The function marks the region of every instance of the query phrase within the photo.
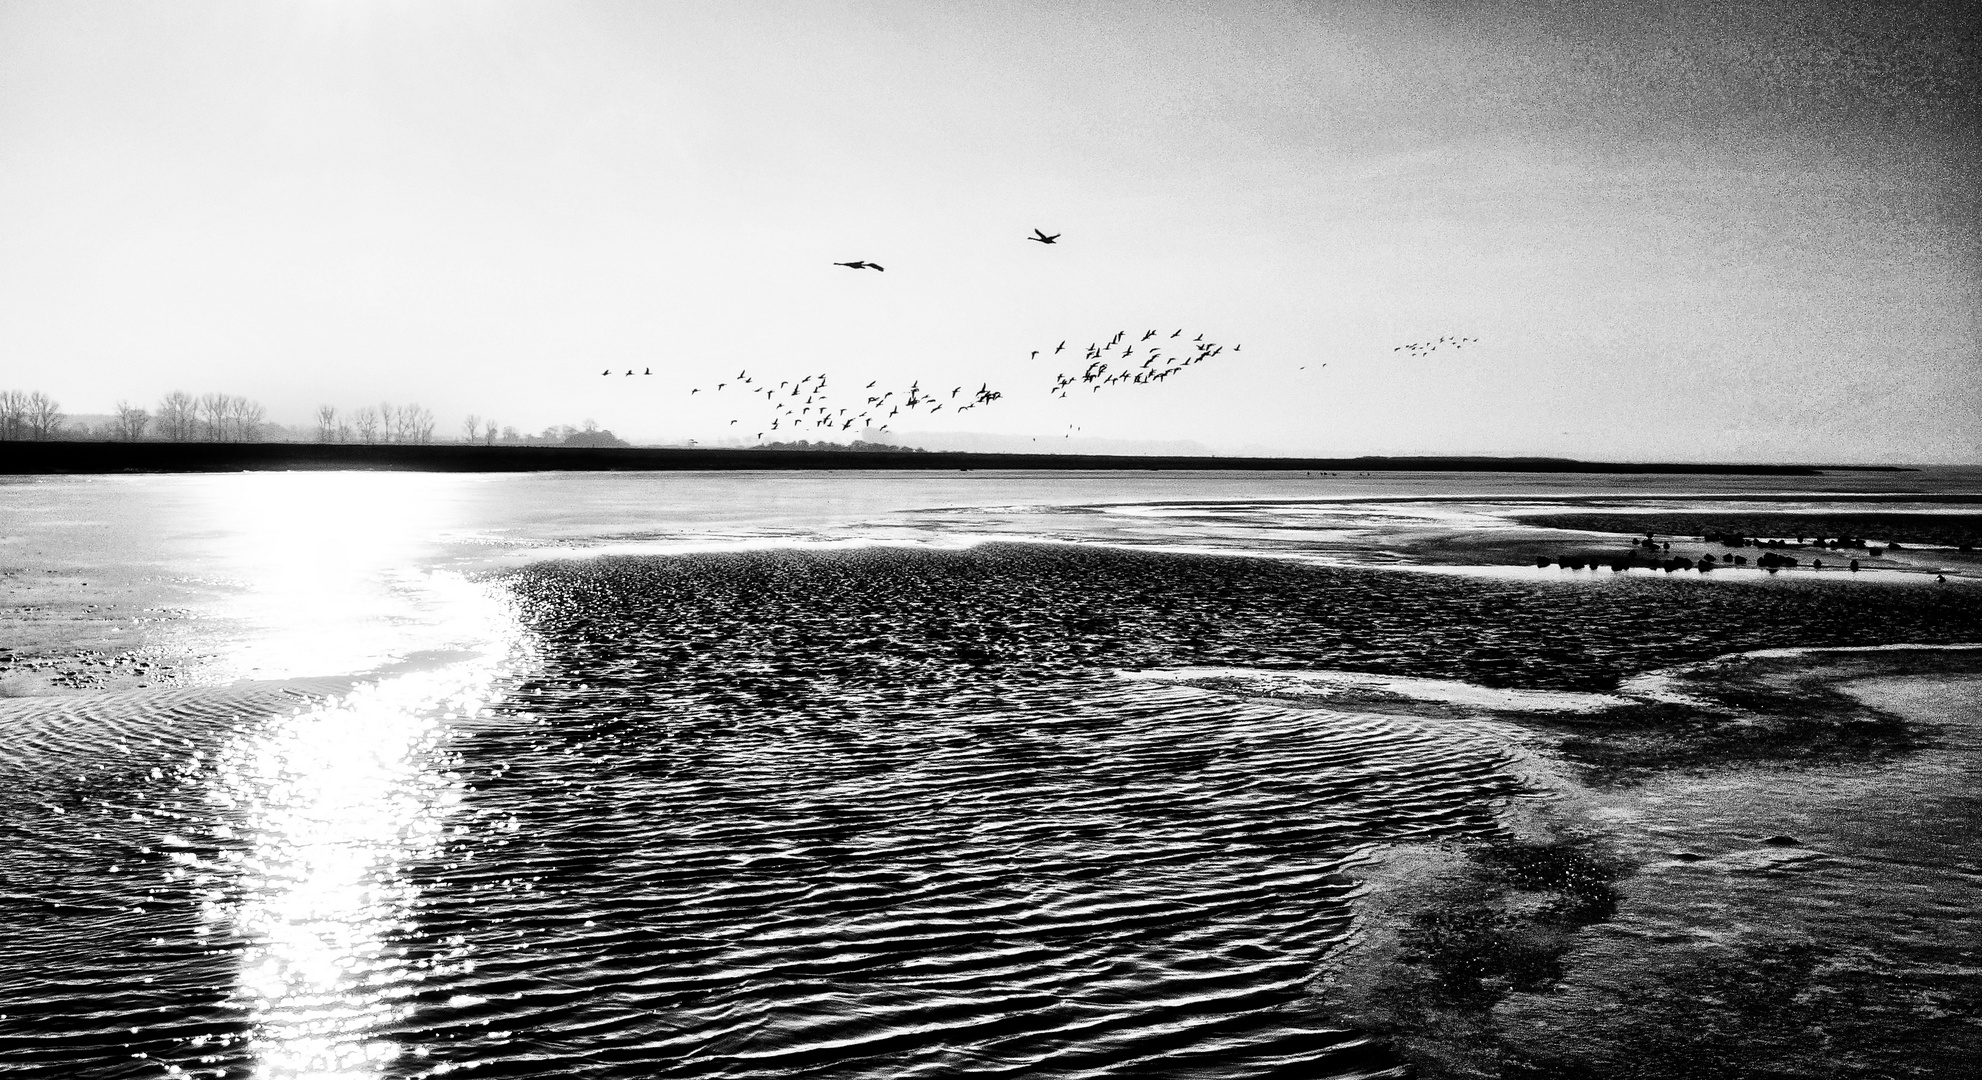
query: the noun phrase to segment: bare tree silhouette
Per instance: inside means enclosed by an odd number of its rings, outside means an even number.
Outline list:
[[[190,441],[196,438],[198,433],[198,403],[190,394],[176,389],[162,398],[157,408],[156,421],[159,432],[164,438],[173,441]]]
[[[196,400],[199,422],[199,432],[208,442],[257,441],[261,436],[266,413],[262,405],[244,397],[210,392]]]
[[[417,404],[395,406],[388,402],[382,402],[376,406],[366,405],[353,410],[345,421],[338,419],[335,408],[327,405],[319,407],[316,414],[319,436],[323,441],[375,443],[422,444],[433,443],[436,419],[431,411]],[[463,425],[471,442],[475,433]]]
[[[354,412],[352,419],[352,426],[357,441],[364,443],[378,443],[381,429],[381,422],[377,410],[371,406],[363,406]]]
[[[59,403],[41,391],[34,391],[26,397],[26,420],[29,438],[37,440],[51,439],[59,433],[65,416],[59,411]]]
[[[26,424],[28,393],[17,390],[0,391],[0,440],[18,440],[26,437],[27,428]]]
[[[416,404],[409,404],[400,408],[398,416],[399,442],[414,444],[427,444],[432,442],[436,421],[432,412]]]
[[[116,405],[113,432],[116,439],[123,441],[137,441],[143,438],[150,419],[149,415],[145,409],[130,405],[127,401],[119,400]]]
[[[463,441],[469,443],[477,442],[481,424],[481,418],[477,415],[472,413],[467,415],[463,422],[462,427],[464,436]]]
[[[229,403],[226,395],[215,393],[206,393],[197,398],[195,404],[199,421],[200,434],[206,442],[221,442],[225,437]]]
[[[232,434],[237,441],[258,441],[263,437],[266,414],[264,407],[259,403],[237,395],[230,400],[230,418]]]

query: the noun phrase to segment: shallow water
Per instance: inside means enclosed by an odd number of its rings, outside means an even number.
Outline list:
[[[1758,766],[1662,777],[1636,790],[1595,794],[1585,810],[1640,869],[1622,883],[1627,898],[1617,918],[1590,929],[1566,959],[1570,975],[1550,993],[1512,999],[1497,1012],[1503,1039],[1534,1058],[1576,1061],[1586,1073],[1608,1076],[1965,1076],[1982,1053],[1982,797],[1973,781],[1982,763],[1982,680],[1970,658],[1966,674],[1912,675],[1857,680],[1849,691],[1872,704],[1921,716],[1932,739],[1921,751],[1875,765],[1845,761],[1791,770]]]
[[[76,629],[188,658],[171,685],[0,701],[5,767],[0,1058],[53,1075],[904,1075],[1369,1075],[1398,1061],[1321,1011],[1309,987],[1352,936],[1359,866],[1382,843],[1490,834],[1499,801],[1532,794],[1510,766],[1511,727],[1455,715],[1451,704],[1554,692],[1601,693],[1642,672],[1746,648],[1982,639],[1973,590],[1787,577],[1746,583],[1636,577],[1451,577],[1355,564],[1411,557],[1414,530],[1506,527],[1507,510],[1629,495],[1640,479],[1009,477],[934,478],[456,477],[309,476],[146,478],[10,486],[9,567],[82,583],[76,596],[43,584],[11,647],[47,650]],[[1201,668],[1456,680],[1478,687],[1429,708],[1288,709],[1122,673]],[[1635,497],[1781,496],[1779,478],[1703,494],[1686,478]],[[1933,494],[1906,475],[1893,500]]]

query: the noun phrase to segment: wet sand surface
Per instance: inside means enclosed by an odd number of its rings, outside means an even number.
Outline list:
[[[1603,1076],[1958,1076],[1982,1057],[1982,789],[1982,676],[1907,675],[1846,684],[1844,691],[1923,729],[1929,741],[1920,751],[1877,765],[1792,769],[1741,768],[1715,775],[1656,781],[1628,793],[1592,797],[1593,815],[1623,856],[1642,868],[1623,882],[1620,912],[1564,955],[1571,975],[1555,994],[1510,1000],[1494,1016],[1512,1053],[1539,1064],[1530,1072]]]
[[[22,579],[54,562],[143,611],[186,596],[186,614],[128,626],[129,646],[193,658],[170,684],[52,679],[26,662],[75,657],[79,623],[38,614],[10,629],[16,673],[0,706],[6,928],[0,931],[0,1054],[30,1075],[874,1076],[1936,1075],[1974,1030],[1975,761],[1973,659],[1960,652],[1766,654],[1769,649],[1982,641],[1974,588],[1920,577],[1423,572],[1410,539],[1425,521],[1458,532],[1500,512],[1421,505],[1359,516],[1338,506],[1109,503],[1077,491],[1050,505],[872,491],[794,516],[787,505],[602,532],[599,523],[672,487],[644,482],[527,519],[461,487],[316,478],[285,505],[279,476],[172,489],[185,534],[155,551],[125,531],[11,561]],[[361,519],[363,544],[329,528],[319,500],[330,491]],[[37,596],[86,616],[92,603],[47,586]]]
[[[1917,748],[1877,761],[1837,761],[1826,765],[1738,762],[1593,787],[1575,782],[1542,735],[1531,764],[1555,799],[1509,806],[1511,842],[1589,872],[1582,881],[1507,873],[1506,844],[1416,846],[1386,850],[1363,898],[1366,935],[1329,979],[1331,1003],[1369,1028],[1388,1031],[1422,1075],[1433,1077],[1951,1077],[1969,1075],[1982,1043],[1982,790],[1982,656],[1898,657],[1861,654],[1807,655],[1805,671],[1920,734]],[[1564,912],[1564,899],[1594,899],[1597,910]]]

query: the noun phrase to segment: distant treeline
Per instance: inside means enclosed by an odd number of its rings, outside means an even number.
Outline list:
[[[263,405],[241,396],[216,393],[195,396],[181,390],[167,394],[152,411],[120,399],[109,421],[92,430],[87,424],[71,424],[57,401],[42,391],[0,391],[0,439],[15,441],[40,441],[86,439],[106,439],[118,441],[235,442],[265,441],[271,433],[286,430],[268,423]]]
[[[59,403],[41,391],[25,392],[16,390],[0,391],[0,440],[46,439],[54,437],[60,432],[64,418],[59,409]]]
[[[797,449],[756,447],[658,448],[527,444],[486,446],[455,443],[428,445],[341,444],[307,441],[244,443],[178,443],[150,440],[142,442],[20,442],[0,444],[0,475],[322,469],[395,469],[444,472],[723,470],[902,470],[983,469],[1069,470],[1428,471],[1552,473],[1643,473],[1802,476],[1820,475],[1820,469],[1803,466],[1583,462],[1559,459],[1405,458],[1310,459],[945,452],[868,447],[865,452],[848,452],[844,444],[825,443]]]
[[[317,440],[321,442],[424,445],[434,442],[435,418],[432,412],[416,404],[395,406],[386,401],[376,406],[366,405],[355,409],[346,417],[340,417],[337,408],[331,405],[319,405],[315,414]]]
[[[326,443],[390,445],[427,445],[437,442],[435,413],[419,404],[394,405],[387,401],[342,412],[332,404],[317,407],[314,428],[293,428],[267,421],[265,407],[247,397],[218,393],[196,395],[174,390],[149,409],[119,399],[110,418],[93,426],[64,415],[58,401],[42,391],[0,390],[0,441],[82,441],[240,443],[314,441]],[[580,426],[555,425],[534,436],[470,414],[462,425],[462,441],[469,444],[598,447],[622,447],[630,445],[588,419]]]
[[[514,426],[500,425],[495,419],[469,414],[464,418],[461,429],[463,442],[470,444],[524,446],[625,447],[632,445],[588,419],[578,426],[554,425],[535,435],[519,432]],[[321,432],[325,410],[319,408],[319,426]]]
[[[321,443],[423,445],[436,443],[434,414],[419,405],[396,406],[383,402],[376,406],[364,405],[344,415],[333,405],[319,405],[314,415],[316,440]],[[512,426],[500,425],[493,419],[470,414],[462,420],[460,442],[473,445],[600,447],[626,447],[631,445],[589,419],[578,425],[553,425],[537,435],[521,433]]]

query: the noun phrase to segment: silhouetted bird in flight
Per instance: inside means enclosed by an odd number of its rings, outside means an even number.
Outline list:
[[[872,269],[878,271],[884,271],[885,268],[880,265],[865,261],[857,261],[847,262],[835,262],[833,265],[843,266],[857,270],[864,269]]]
[[[607,370],[602,371],[602,376],[609,376],[611,373],[610,369],[605,369]]]
[[[1055,244],[1060,234],[1053,234],[1049,236],[1036,228],[1033,230],[1034,235],[1026,238],[1026,239],[1045,244]]]
[[[1449,346],[1455,349],[1463,348],[1466,343],[1477,343],[1479,339],[1470,337],[1442,336],[1434,342],[1414,342],[1393,348],[1393,351],[1405,351],[1413,355],[1438,351],[1441,346]]]

